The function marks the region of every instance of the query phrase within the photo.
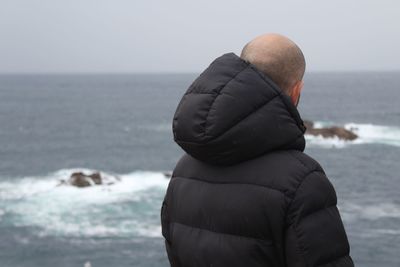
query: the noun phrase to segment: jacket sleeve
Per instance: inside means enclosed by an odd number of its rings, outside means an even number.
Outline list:
[[[336,193],[332,184],[321,170],[316,170],[307,174],[297,188],[287,210],[285,238],[285,254],[286,262],[288,267],[353,267],[354,264],[349,254],[350,250],[349,244],[342,220],[337,207],[337,198]]]

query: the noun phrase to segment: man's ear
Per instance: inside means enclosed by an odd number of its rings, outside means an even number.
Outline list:
[[[291,95],[290,95],[292,102],[295,106],[297,106],[299,99],[301,91],[304,85],[304,83],[302,80],[297,82],[296,83],[293,87],[291,91]]]

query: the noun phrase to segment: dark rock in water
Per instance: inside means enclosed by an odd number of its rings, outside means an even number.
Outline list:
[[[313,128],[314,128],[314,124],[313,122],[308,120],[304,120],[303,123],[307,130],[305,131],[308,131]]]
[[[94,173],[93,174],[86,176],[91,178],[90,179],[94,182],[94,183],[98,185],[98,184],[102,184],[103,182],[102,178],[99,172]]]
[[[73,172],[67,182],[71,185],[73,186],[80,187],[86,187],[91,186],[97,184],[102,184],[102,182],[100,174],[98,172],[88,175],[83,174],[85,173],[79,172],[75,172],[74,174]]]
[[[119,178],[117,177],[113,177],[113,181],[108,181],[111,179],[109,178],[104,177],[98,172],[96,172],[88,175],[83,173],[84,172],[73,172],[67,180],[62,180],[59,185],[69,185],[81,188],[86,187],[105,184],[106,185],[110,185],[119,180]]]
[[[305,134],[316,136],[321,136],[324,138],[331,138],[336,137],[343,140],[354,140],[358,138],[358,136],[354,133],[342,127],[334,126],[330,127],[318,128],[314,128],[314,124],[312,121],[304,120],[304,124],[306,128],[306,132]]]

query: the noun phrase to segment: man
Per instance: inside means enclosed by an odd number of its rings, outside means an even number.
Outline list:
[[[349,253],[350,249],[346,233],[337,206],[336,192],[319,164],[303,152],[305,147],[305,127],[296,107],[299,101],[305,67],[305,60],[299,47],[286,37],[274,33],[257,37],[245,46],[240,57],[230,53],[217,58],[193,83],[181,99],[173,119],[174,140],[186,151],[175,167],[161,208],[162,231],[170,264],[174,267],[224,267],[293,266],[349,267],[354,265]]]

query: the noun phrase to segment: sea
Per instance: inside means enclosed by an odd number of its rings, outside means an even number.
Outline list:
[[[160,207],[169,181],[163,173],[172,170],[183,152],[172,139],[172,118],[180,98],[198,74],[60,74],[0,75],[0,267],[169,267],[160,225]],[[307,136],[305,152],[319,161],[336,190],[338,206],[350,244],[350,253],[357,267],[400,267],[400,73],[356,72],[319,73],[306,73],[305,84],[298,108],[303,119],[313,120],[318,128],[335,124],[355,131],[359,138],[353,141]],[[104,176],[118,177],[119,181],[114,184],[80,188],[58,184],[76,171],[87,173],[98,171]]]

